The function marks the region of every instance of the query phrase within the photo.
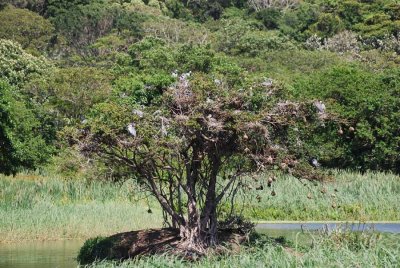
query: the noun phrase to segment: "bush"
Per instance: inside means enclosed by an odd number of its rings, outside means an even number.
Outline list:
[[[26,83],[30,80],[45,73],[50,67],[50,65],[46,59],[42,57],[36,57],[32,55],[25,52],[20,45],[16,43],[9,40],[0,39],[0,77],[8,81],[12,85],[21,86]]]
[[[281,18],[282,14],[280,10],[275,8],[269,8],[260,11],[256,13],[256,17],[259,21],[260,19],[264,25],[267,29],[277,29],[279,26],[279,19]]]
[[[131,55],[134,66],[142,70],[162,70],[166,72],[170,72],[176,68],[177,68],[172,49],[167,46],[165,42],[161,39],[150,37],[148,37],[133,45],[129,49],[129,54]]]
[[[19,9],[9,6],[0,12],[0,38],[9,39],[21,44],[23,48],[35,52],[39,51],[42,52],[46,49],[53,34],[54,28],[50,22],[39,15],[25,9]]]
[[[292,97],[304,99],[319,99],[325,102],[329,110],[335,113],[345,121],[340,125],[319,126],[320,134],[310,138],[310,152],[320,157],[329,166],[360,169],[389,170],[400,172],[400,131],[398,125],[398,119],[400,115],[400,101],[398,97],[400,92],[400,73],[397,69],[381,73],[368,72],[356,66],[343,66],[299,79],[292,89]]]
[[[115,81],[113,93],[114,97],[118,103],[132,105],[149,105],[157,102],[165,89],[176,80],[170,74],[160,73],[152,75],[135,75],[127,77],[121,77]]]
[[[297,9],[284,12],[279,22],[279,28],[284,34],[288,35],[298,41],[305,41],[311,34],[307,31],[310,26],[315,23],[318,19],[319,12],[317,6],[311,4],[303,3]]]
[[[329,13],[322,13],[318,18],[317,22],[314,24],[310,26],[310,31],[324,38],[330,37],[344,29],[344,25],[339,16],[334,15]]]
[[[82,265],[89,264],[94,262],[103,260],[109,257],[109,251],[112,245],[112,241],[108,238],[102,237],[95,237],[97,238],[93,238],[86,240],[84,244],[79,251],[77,258],[77,261]]]
[[[25,88],[25,92],[31,96],[39,104],[48,106],[49,110],[57,111],[58,118],[65,123],[75,123],[81,120],[85,114],[89,111],[94,104],[104,101],[111,95],[111,85],[110,81],[112,77],[109,72],[91,67],[73,67],[69,68],[54,69],[49,76],[39,78],[31,81]]]
[[[0,151],[0,173],[7,173],[5,174],[15,173],[22,168],[35,168],[46,161],[52,151],[52,147],[48,145],[42,135],[42,127],[41,123],[36,117],[34,109],[27,107],[21,95],[13,88],[5,82],[0,80],[0,138],[1,142]]]
[[[47,15],[52,22],[59,33],[67,38],[69,46],[81,49],[88,45],[93,44],[97,39],[110,33],[113,29],[119,32],[124,30],[128,30],[132,36],[137,37],[141,36],[142,30],[141,25],[144,19],[142,14],[137,12],[132,12],[119,5],[106,4],[106,0],[82,0],[68,1],[65,0],[61,1],[49,1]]]
[[[291,41],[288,37],[282,35],[275,31],[252,31],[244,34],[240,39],[236,45],[234,49],[239,54],[243,54],[247,55],[254,56],[258,54],[263,51],[274,51],[295,49],[297,47]]]

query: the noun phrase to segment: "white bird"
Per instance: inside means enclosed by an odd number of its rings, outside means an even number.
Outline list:
[[[178,76],[178,71],[176,70],[174,70],[171,75],[172,77],[177,78]]]
[[[263,82],[260,84],[263,86],[268,87],[272,86],[273,82],[273,80],[269,78],[267,79]]]
[[[214,82],[217,86],[221,85],[222,82],[220,81],[222,80],[216,79],[215,78]]]
[[[137,133],[136,132],[135,125],[134,123],[130,123],[127,127],[128,132],[133,136],[136,137]]]
[[[320,167],[320,163],[318,161],[315,157],[313,157],[309,160],[309,164],[315,168],[316,168]]]
[[[191,76],[192,72],[190,71],[187,73],[183,73],[180,77],[181,80],[184,80]]]
[[[164,122],[164,120],[167,121],[164,117],[160,117],[161,119],[161,135],[164,137],[168,135],[167,128]]]
[[[318,111],[318,113],[322,114],[325,113],[326,108],[325,104],[321,101],[315,101],[314,104]]]
[[[144,115],[144,113],[142,111],[135,109],[131,112],[136,115],[138,115],[141,119]]]

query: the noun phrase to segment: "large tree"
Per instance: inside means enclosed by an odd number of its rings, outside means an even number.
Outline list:
[[[139,109],[108,103],[98,105],[85,125],[76,135],[81,150],[89,156],[97,155],[112,162],[128,167],[133,175],[159,202],[166,216],[166,222],[180,230],[181,248],[201,252],[206,248],[217,244],[218,217],[217,208],[227,195],[244,184],[241,180],[243,176],[265,170],[279,168],[298,176],[310,175],[312,179],[320,176],[306,170],[306,161],[300,160],[302,143],[300,137],[290,138],[289,131],[301,122],[326,120],[327,116],[322,110],[318,112],[312,103],[298,103],[283,101],[280,97],[280,87],[270,80],[250,85],[246,89],[229,87],[223,80],[215,79],[203,73],[195,73],[191,75],[185,73],[170,87],[163,94],[162,101],[157,104]]]

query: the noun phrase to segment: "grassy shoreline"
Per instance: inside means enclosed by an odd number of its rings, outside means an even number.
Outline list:
[[[161,211],[156,203],[137,193],[134,183],[128,182],[119,185],[96,181],[88,182],[80,180],[67,180],[57,177],[46,177],[20,174],[16,178],[0,176],[0,243],[10,243],[26,240],[45,240],[84,239],[95,236],[105,236],[120,232],[141,229],[162,227]],[[400,219],[400,209],[395,205],[400,203],[400,177],[390,174],[368,173],[364,175],[346,172],[336,172],[336,182],[304,186],[302,182],[287,176],[280,176],[270,189],[266,185],[262,191],[252,190],[247,193],[244,215],[258,223],[276,223],[317,222],[322,223],[327,221],[340,223],[353,222],[391,222],[398,223]],[[266,183],[268,176],[263,174],[253,184],[253,188]],[[336,203],[339,208],[332,208],[332,202]],[[326,188],[326,193],[321,193],[321,187]],[[277,196],[271,196],[272,189],[276,192]],[[257,195],[261,196],[261,201],[257,200]],[[313,199],[307,198],[310,192]],[[150,207],[153,213],[147,212]],[[335,197],[330,197],[333,192]],[[243,196],[239,196],[239,201]]]

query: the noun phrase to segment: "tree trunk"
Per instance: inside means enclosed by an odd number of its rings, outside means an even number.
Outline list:
[[[193,199],[188,202],[188,219],[185,225],[180,226],[181,246],[186,249],[195,251],[199,252],[203,252],[207,246],[205,243],[204,236],[201,231],[201,223],[197,207],[196,208],[196,203]]]
[[[215,246],[217,243],[217,232],[218,230],[217,211],[216,184],[217,180],[217,176],[220,164],[218,158],[213,158],[212,161],[213,164],[207,189],[206,200],[205,205],[203,209],[201,217],[201,221],[202,233],[204,233],[206,237],[206,242],[208,246]]]

